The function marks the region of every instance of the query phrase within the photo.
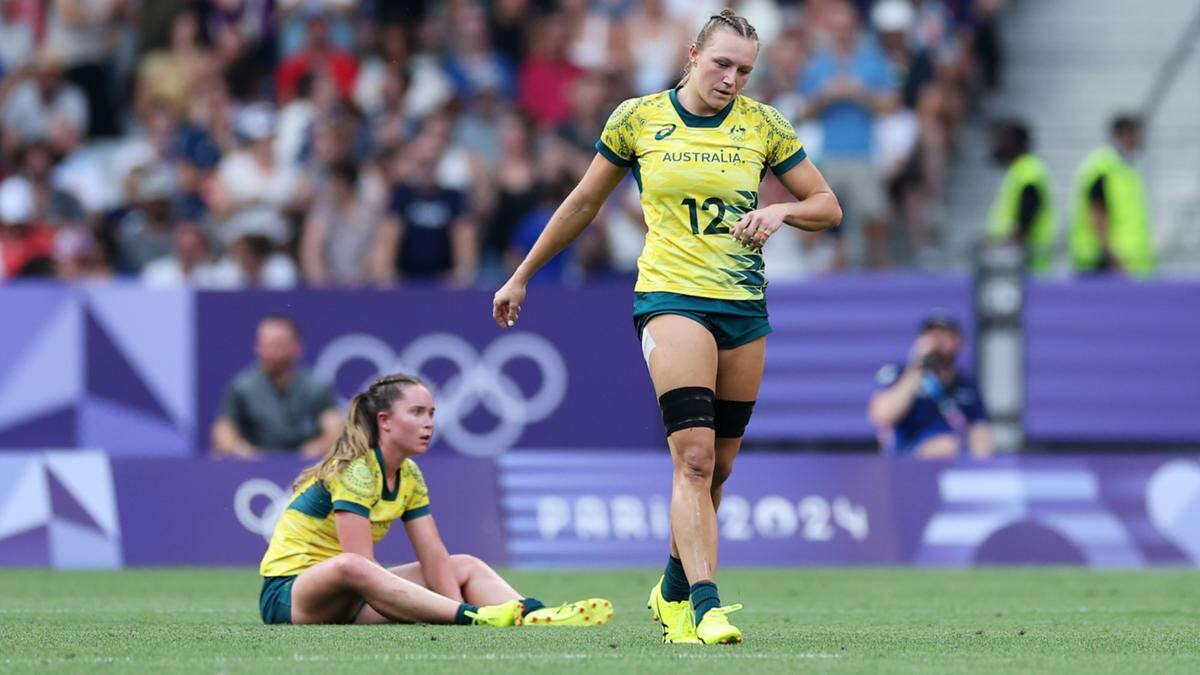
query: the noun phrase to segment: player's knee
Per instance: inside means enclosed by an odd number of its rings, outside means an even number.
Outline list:
[[[712,389],[705,387],[681,387],[666,392],[659,397],[659,401],[665,432],[668,437],[679,431],[694,428],[714,428],[715,408],[715,395]]]
[[[715,460],[715,450],[709,443],[699,442],[685,443],[676,446],[676,457],[675,468],[676,474],[686,480],[711,483],[714,474]]]
[[[481,571],[488,569],[487,563],[475,556],[467,554],[454,554],[449,557],[452,568],[455,572],[457,578],[462,582]]]
[[[330,560],[341,580],[348,585],[354,588],[361,586],[367,579],[371,571],[372,563],[360,554],[343,552]]]
[[[751,418],[755,401],[737,401],[717,399],[714,405],[714,429],[716,438],[741,438]]]

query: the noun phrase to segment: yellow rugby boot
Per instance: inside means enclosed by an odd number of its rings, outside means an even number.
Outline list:
[[[589,599],[563,604],[557,607],[544,607],[525,614],[523,618],[524,626],[580,626],[601,625],[611,620],[613,613],[613,606],[609,600],[600,598]]]
[[[728,621],[727,614],[743,609],[741,603],[709,609],[695,628],[696,636],[701,643],[708,644],[738,644],[743,640],[741,631]]]
[[[661,593],[662,576],[659,580],[651,589],[647,607],[651,611],[652,619],[662,626],[663,643],[690,643],[694,644],[699,642],[696,636],[692,607],[688,600],[674,602],[665,600]]]
[[[518,626],[522,625],[523,603],[519,600],[512,600],[498,605],[480,606],[476,612],[465,612],[467,616],[473,619],[473,625],[487,625],[499,627]]]

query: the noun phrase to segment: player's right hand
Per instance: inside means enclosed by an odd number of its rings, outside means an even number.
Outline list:
[[[524,285],[511,279],[494,294],[493,304],[493,317],[500,328],[508,328],[514,326],[519,317],[520,310],[526,294],[526,289]]]

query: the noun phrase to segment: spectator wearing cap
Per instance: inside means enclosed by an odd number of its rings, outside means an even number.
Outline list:
[[[263,205],[282,212],[295,206],[302,192],[302,176],[295,167],[278,161],[273,145],[276,119],[274,111],[268,103],[249,105],[239,113],[235,122],[235,131],[245,144],[242,149],[225,155],[218,166],[211,205],[217,218],[223,218],[250,206]]]
[[[870,398],[867,415],[878,432],[882,449],[889,456],[928,459],[953,458],[963,453],[964,445],[974,457],[983,458],[992,455],[993,447],[986,409],[974,379],[957,368],[956,360],[962,341],[961,329],[956,319],[944,311],[935,310],[921,321],[918,335],[911,347],[907,361],[884,365],[876,375],[877,390]]]
[[[48,274],[53,270],[54,234],[50,228],[37,221],[36,216],[34,188],[26,178],[14,175],[0,182],[0,279]]]

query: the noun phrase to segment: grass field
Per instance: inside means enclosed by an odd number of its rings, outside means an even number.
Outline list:
[[[747,636],[744,645],[715,647],[662,645],[644,606],[652,571],[512,571],[515,586],[549,602],[596,594],[610,597],[617,607],[613,623],[601,627],[567,629],[395,626],[263,627],[257,616],[258,578],[252,570],[173,569],[105,572],[0,571],[0,672],[444,672],[509,673],[775,672],[930,672],[983,673],[1034,671],[1061,673],[1200,672],[1200,572],[1186,570],[1107,572],[1071,569],[992,569],[965,571],[866,569],[724,569],[720,576],[724,602],[745,602],[746,609],[732,616]]]

